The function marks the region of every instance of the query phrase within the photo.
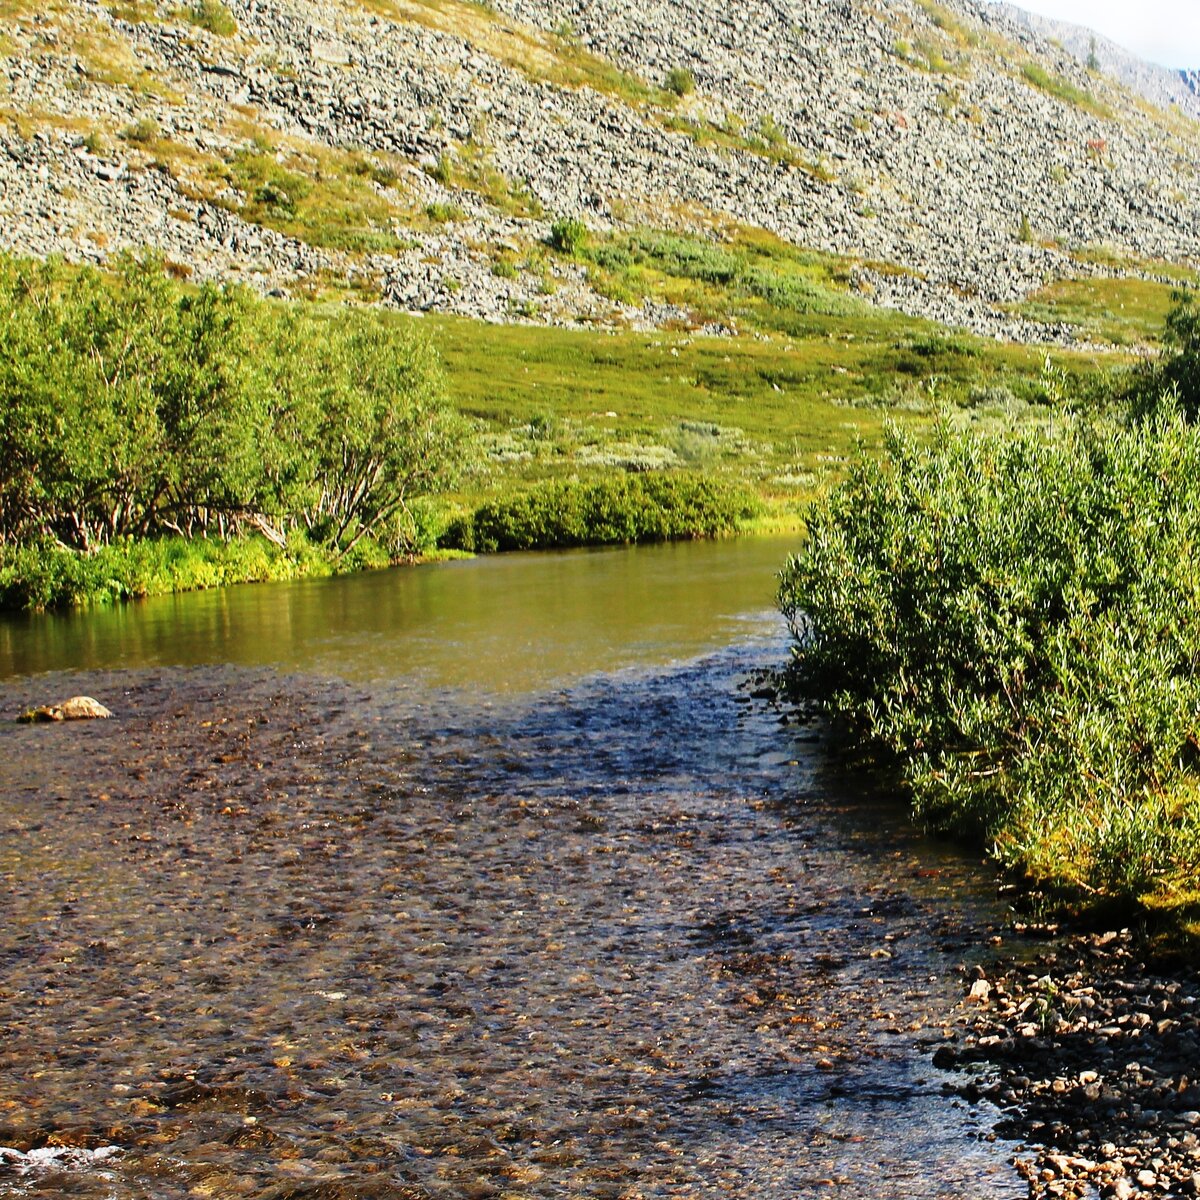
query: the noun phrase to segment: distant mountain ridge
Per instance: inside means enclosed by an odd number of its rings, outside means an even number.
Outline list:
[[[1041,36],[1059,43],[1082,63],[1088,64],[1094,52],[1099,69],[1152,102],[1163,107],[1175,106],[1195,119],[1200,119],[1200,68],[1177,70],[1150,63],[1113,41],[1087,27],[1046,17],[1026,10],[1004,0],[996,0],[994,7],[1008,18],[1033,30]]]

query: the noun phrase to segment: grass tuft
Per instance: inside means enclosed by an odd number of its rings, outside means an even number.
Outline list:
[[[1103,119],[1113,119],[1114,113],[1090,93],[1072,84],[1062,76],[1051,73],[1037,63],[1026,63],[1021,70],[1021,77],[1036,88],[1066,103]]]
[[[185,17],[192,24],[217,36],[230,37],[237,33],[238,25],[227,5],[220,0],[200,0],[185,11]]]

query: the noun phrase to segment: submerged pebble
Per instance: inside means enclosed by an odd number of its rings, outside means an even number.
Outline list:
[[[0,759],[0,879],[10,902],[0,941],[0,1142],[25,1155],[66,1146],[94,1154],[116,1145],[100,1180],[79,1172],[58,1185],[64,1195],[167,1200],[199,1195],[273,1197],[795,1197],[833,1186],[845,1197],[1015,1197],[1025,1192],[1002,1145],[990,1142],[990,1115],[943,1094],[932,1052],[947,1043],[958,961],[997,912],[986,872],[909,832],[897,805],[854,794],[767,703],[739,704],[738,683],[783,649],[767,645],[660,672],[634,671],[533,700],[473,705],[459,695],[413,700],[338,683],[227,669],[141,671],[87,680],[121,701],[121,726],[99,722],[68,742],[9,725]],[[0,689],[0,702],[16,708],[26,684]],[[23,1187],[0,1176],[0,1195]]]

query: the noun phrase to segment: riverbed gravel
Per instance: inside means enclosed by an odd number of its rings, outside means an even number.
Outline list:
[[[941,1091],[946,1077],[929,1062],[959,993],[955,966],[997,910],[987,870],[910,832],[896,803],[854,791],[825,765],[815,743],[738,685],[781,648],[772,644],[666,669],[620,673],[533,698],[499,701],[458,694],[387,695],[385,690],[227,667],[42,676],[0,688],[0,712],[16,714],[38,699],[87,690],[115,712],[106,722],[0,727],[0,880],[7,898],[0,957],[0,1195],[175,1200],[199,1196],[319,1200],[491,1197],[791,1198],[832,1192],[861,1200],[1015,1200],[1025,1192],[1003,1142],[990,1140],[989,1114]]]
[[[858,1198],[1179,1197],[1200,1194],[1200,993],[1191,964],[1148,961],[1130,932],[1072,936],[1009,924],[989,870],[909,830],[898,800],[859,789],[828,760],[813,732],[784,721],[761,669],[770,645],[661,670],[621,672],[535,698],[503,701],[446,693],[403,694],[249,668],[168,669],[41,676],[0,686],[0,713],[83,688],[104,697],[116,716],[102,723],[0,727],[0,876],[7,896],[0,963],[0,1194],[172,1200],[200,1196],[347,1200],[478,1196],[759,1197],[836,1194]]]
[[[1125,930],[1065,936],[1058,947],[1028,960],[980,968],[968,978],[964,1014],[969,1029],[961,1046],[940,1047],[935,1061],[964,1071],[954,1090],[971,1101],[986,1100],[1003,1111],[996,1130],[1026,1144],[1016,1157],[1032,1197],[1112,1197],[1123,1200],[1200,1195],[1200,984],[1193,963],[1150,957],[1150,944]]]

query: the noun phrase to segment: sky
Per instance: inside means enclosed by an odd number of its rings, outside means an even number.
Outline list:
[[[1012,0],[1019,6],[1042,15],[1086,26],[1093,29],[1147,60],[1164,66],[1200,69],[1200,0]]]

